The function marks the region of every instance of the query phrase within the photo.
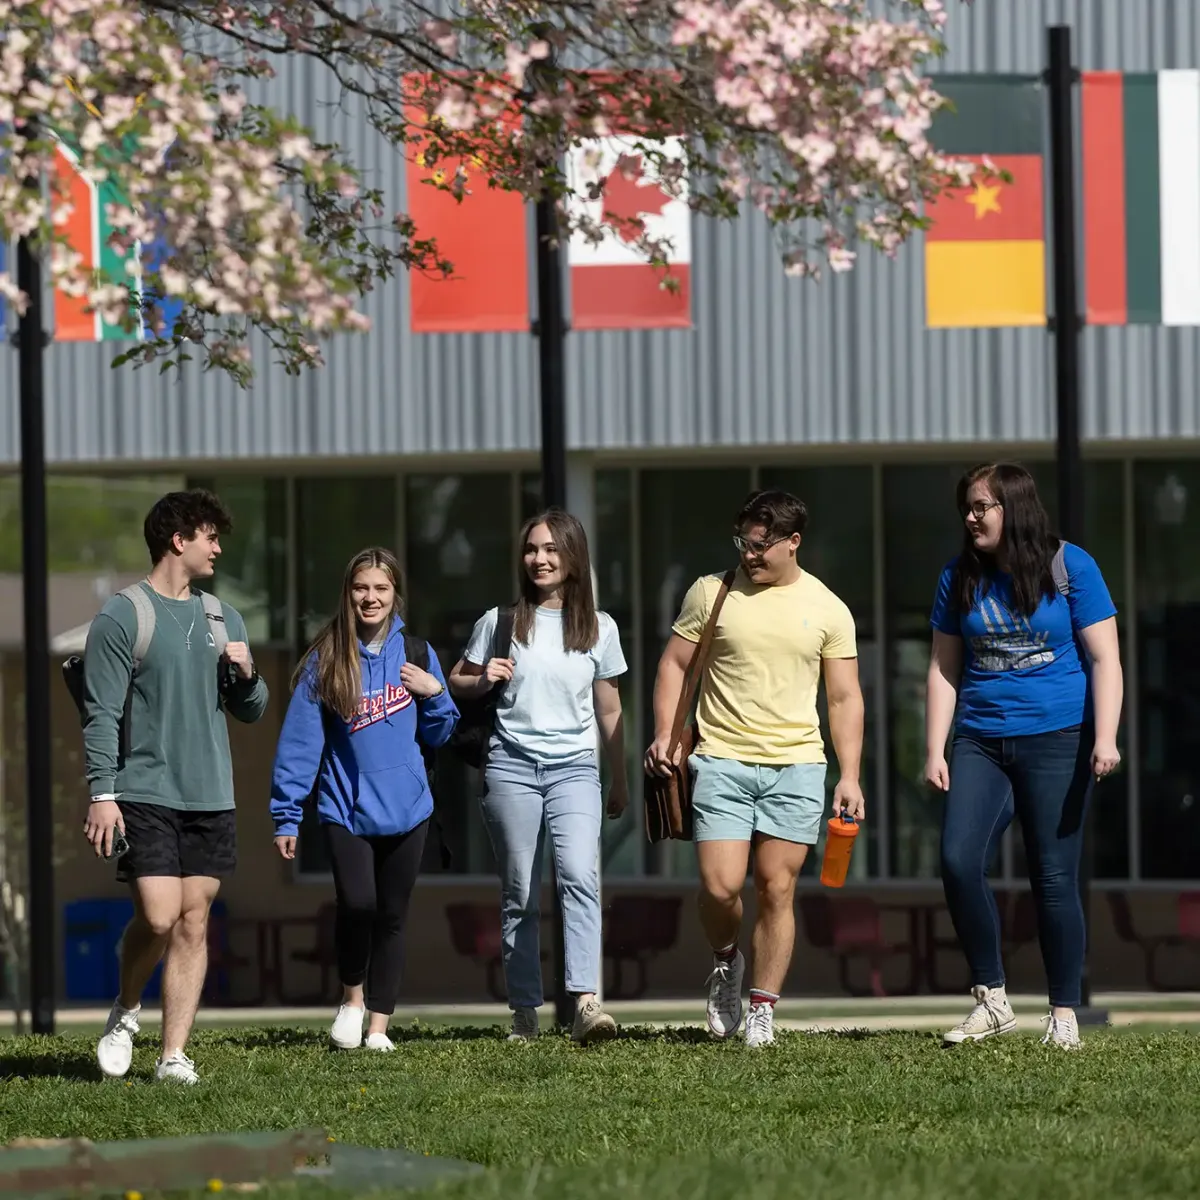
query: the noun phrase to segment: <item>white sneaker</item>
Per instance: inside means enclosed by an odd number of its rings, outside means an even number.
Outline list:
[[[709,992],[707,1006],[707,1024],[710,1031],[717,1038],[724,1039],[733,1036],[740,1026],[743,1014],[743,1005],[741,993],[745,967],[744,957],[739,950],[731,961],[714,957],[714,967],[707,981]]]
[[[375,1051],[388,1052],[394,1051],[395,1047],[390,1038],[384,1033],[375,1032],[368,1035],[364,1044],[366,1049]]]
[[[745,1041],[747,1046],[753,1048],[769,1045],[774,1042],[773,1024],[774,1006],[767,1003],[752,1004],[751,1004],[746,1018]]]
[[[330,1040],[337,1049],[350,1050],[360,1047],[363,1040],[363,1026],[366,1016],[365,1009],[342,1004],[336,1014],[330,1030]]]
[[[539,1033],[538,1011],[534,1008],[517,1008],[513,1010],[511,1031],[506,1039],[511,1042],[518,1042],[529,1041],[537,1038]]]
[[[1072,1011],[1068,1017],[1055,1017],[1052,1012],[1044,1019],[1047,1023],[1047,1030],[1041,1044],[1053,1045],[1065,1050],[1078,1050],[1082,1046],[1076,1016]]]
[[[119,1002],[114,1002],[103,1033],[97,1044],[96,1055],[98,1064],[103,1074],[109,1077],[122,1077],[127,1073],[131,1065],[134,1037],[140,1030],[139,1020],[140,1006],[128,1010],[121,1007]]]
[[[615,1020],[604,1011],[598,1000],[593,998],[577,1005],[573,1025],[572,1040],[578,1044],[585,1045],[615,1037],[618,1031]]]
[[[990,988],[980,985],[972,988],[972,994],[976,1001],[976,1005],[964,1021],[943,1035],[945,1045],[954,1045],[969,1041],[981,1041],[993,1036],[1009,1032],[1016,1028],[1016,1019],[1008,1000],[1004,987]]]
[[[156,1079],[160,1081],[172,1081],[191,1085],[199,1083],[199,1077],[195,1069],[193,1061],[181,1052],[177,1052],[164,1059],[159,1059],[156,1064]]]

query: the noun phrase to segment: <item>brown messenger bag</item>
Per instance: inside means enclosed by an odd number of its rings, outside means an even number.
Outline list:
[[[736,576],[735,569],[725,575],[715,599],[700,640],[693,652],[674,718],[667,757],[674,761],[676,749],[680,750],[678,763],[673,763],[670,775],[646,774],[644,778],[644,807],[647,838],[653,843],[668,839],[691,840],[693,831],[692,784],[689,760],[696,747],[697,735],[695,725],[687,722],[711,649],[719,614]]]

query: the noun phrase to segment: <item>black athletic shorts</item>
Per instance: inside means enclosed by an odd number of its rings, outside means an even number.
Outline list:
[[[177,877],[202,876],[219,878],[231,874],[236,866],[236,810],[230,809],[213,811],[181,810],[146,803],[127,803],[118,799],[129,849],[118,861],[117,879],[123,883],[136,878],[156,876]]]

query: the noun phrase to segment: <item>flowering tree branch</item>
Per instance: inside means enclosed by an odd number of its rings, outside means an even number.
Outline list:
[[[291,0],[0,0],[0,235],[32,237],[45,253],[53,283],[132,332],[145,319],[159,334],[135,345],[121,360],[178,362],[193,353],[244,381],[251,377],[247,336],[257,328],[290,372],[320,363],[319,337],[369,327],[355,304],[398,269],[447,270],[435,244],[372,189],[338,146],[320,144],[293,116],[252,100],[283,58],[301,56],[323,65],[336,87],[396,152],[446,166],[433,185],[461,195],[470,185],[459,163],[469,157],[495,187],[557,200],[564,233],[587,220],[568,201],[569,178],[557,165],[568,146],[611,133],[635,136],[640,150],[701,214],[729,219],[753,204],[779,233],[785,269],[800,275],[851,268],[857,244],[892,253],[921,225],[922,202],[970,170],[936,153],[926,136],[941,101],[924,74],[924,63],[939,51],[945,16],[941,0],[892,0],[889,18],[873,16],[864,0]],[[112,180],[122,201],[111,206],[112,245],[130,265],[121,279],[82,263],[65,236],[71,199],[54,181],[53,158],[61,144],[90,178]],[[183,303],[182,317],[166,329],[155,296]],[[12,279],[0,274],[0,290],[20,308],[26,303]],[[667,248],[642,241],[648,259],[665,263]],[[682,161],[665,159],[666,138],[684,148]],[[23,185],[31,175],[52,181],[42,192]],[[588,227],[593,240],[612,231]]]

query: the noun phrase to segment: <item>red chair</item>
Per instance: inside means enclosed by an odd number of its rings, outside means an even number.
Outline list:
[[[890,943],[883,937],[881,913],[875,901],[862,897],[842,897],[835,902],[820,892],[803,892],[798,896],[804,933],[811,946],[831,951],[838,960],[840,980],[844,991],[851,995],[884,997],[888,994],[882,980],[882,965],[894,956],[907,953],[911,960],[914,948],[911,942]],[[870,985],[865,989],[853,987],[850,978],[851,959],[866,959]],[[913,994],[916,980],[910,975],[909,987],[895,994]]]
[[[499,908],[497,904],[458,903],[447,905],[446,914],[449,925],[452,945],[456,952],[485,966],[488,992],[497,1001],[505,1001],[506,995],[502,972],[502,940]]]
[[[1120,940],[1138,946],[1144,955],[1147,981],[1152,989],[1162,991],[1191,990],[1189,985],[1168,985],[1163,983],[1159,971],[1159,955],[1163,949],[1191,949],[1200,951],[1200,892],[1180,892],[1177,903],[1177,933],[1162,935],[1142,935],[1135,930],[1126,894],[1119,892],[1111,891],[1106,893],[1115,929]]]
[[[647,963],[655,955],[669,950],[676,944],[679,935],[681,896],[625,895],[614,898],[605,910],[603,945],[603,956],[612,962],[612,987],[606,990],[606,999],[635,999],[644,995],[647,987]],[[625,987],[623,967],[627,963],[633,964],[635,979],[629,989]]]

